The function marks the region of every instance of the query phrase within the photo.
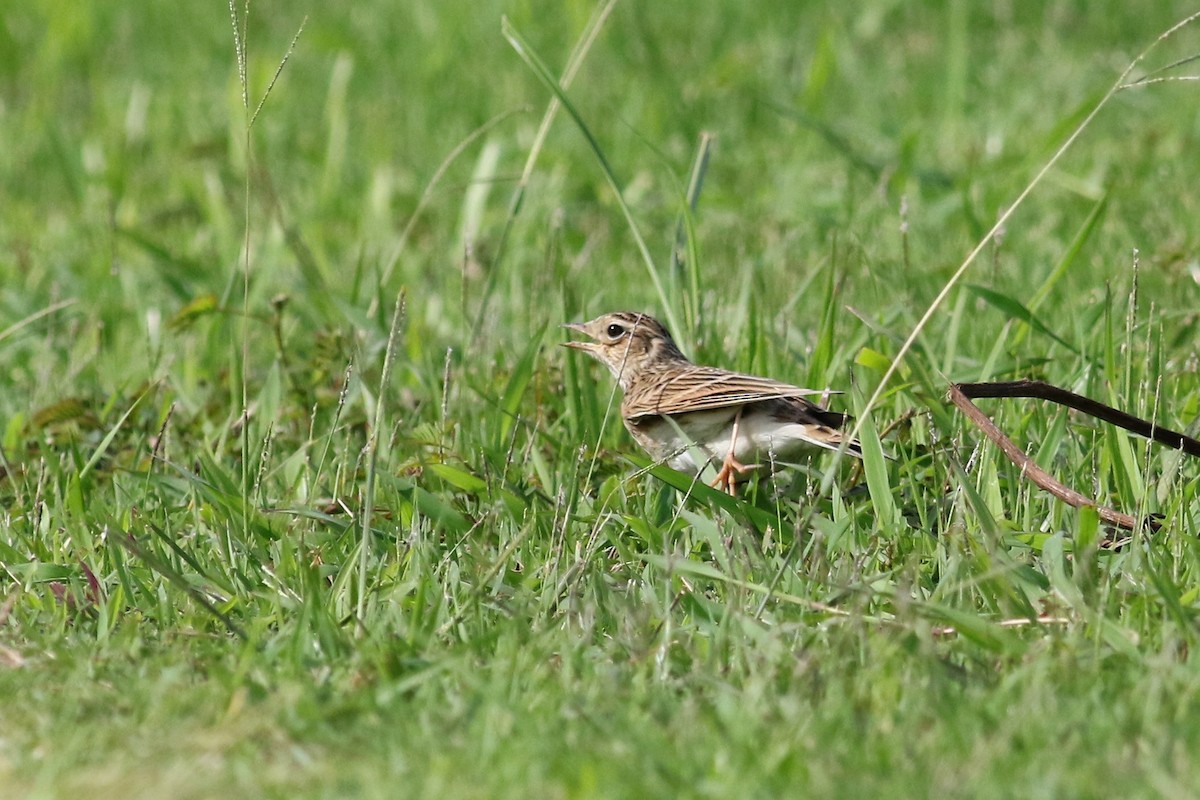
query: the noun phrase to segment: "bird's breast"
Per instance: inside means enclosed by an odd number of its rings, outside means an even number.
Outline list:
[[[788,460],[814,445],[834,449],[841,438],[821,425],[781,418],[771,403],[759,403],[668,415],[647,415],[625,419],[626,427],[641,446],[656,460],[665,460],[672,468],[688,473],[697,473],[709,462],[720,463],[730,452],[742,463],[769,463]],[[737,435],[733,437],[736,419]]]

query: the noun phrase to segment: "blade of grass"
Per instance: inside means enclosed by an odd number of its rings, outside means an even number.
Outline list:
[[[77,303],[77,299],[69,299],[54,303],[47,307],[29,315],[0,332],[0,343],[34,323],[61,310]]]
[[[1106,192],[1092,209],[1060,260],[1030,300],[1027,307],[1030,312],[1035,312],[1045,300],[1056,285],[1069,270],[1077,259],[1084,246],[1096,230],[1106,211],[1110,193]],[[1016,341],[1021,341],[1019,336]]]
[[[678,316],[666,292],[653,258],[631,210],[625,200],[622,188],[607,158],[591,130],[560,84],[554,77],[540,57],[515,28],[506,16],[502,22],[502,32],[521,58],[547,89],[551,91],[571,117],[586,140],[596,159],[604,177],[613,193],[624,216],[647,271],[648,276],[659,298],[669,329],[677,331],[682,330]]]
[[[129,417],[154,386],[146,388],[133,402],[112,427],[97,446],[88,460],[78,474],[77,480],[83,481],[108,449],[115,437]]]
[[[630,455],[625,458],[639,468],[680,492],[695,498],[700,501],[710,503],[733,516],[747,520],[761,531],[774,524],[774,518],[772,514],[745,501],[714,488],[692,476],[687,475],[662,464],[657,464],[639,456]]]
[[[405,316],[405,293],[402,289],[397,296],[390,328],[372,426],[366,447],[367,453],[367,463],[361,515],[361,535],[358,565],[358,592],[356,610],[356,618],[361,634],[365,622],[367,587],[367,570],[370,557],[372,536],[371,519],[373,515],[378,466],[379,437],[384,424],[385,401],[397,344],[398,333]]]
[[[1013,297],[976,284],[964,284],[964,288],[994,307],[1010,318],[1026,323],[1033,330],[1052,339],[1068,349],[1074,354],[1079,355],[1079,350],[1073,345],[1053,332],[1025,306]]]
[[[675,245],[671,254],[671,272],[684,287],[685,311],[690,330],[694,333],[699,322],[700,304],[699,257],[694,214],[697,208],[712,149],[713,135],[707,132],[702,132],[690,172],[685,198],[675,232]],[[685,280],[679,280],[683,272],[681,259],[687,266]],[[681,250],[687,254],[681,257]]]
[[[835,328],[837,303],[836,296],[835,255],[828,263],[824,271],[826,276],[822,301],[822,314],[809,363],[807,381],[809,386],[827,386],[828,371],[832,363],[835,346]]]
[[[497,448],[503,448],[509,437],[516,419],[523,396],[533,376],[536,357],[541,347],[541,343],[549,323],[546,323],[533,335],[514,368],[505,389],[500,405],[502,414],[495,444]]]
[[[922,612],[932,618],[946,623],[965,638],[990,651],[1011,656],[1021,655],[1026,649],[1024,642],[1006,629],[976,614],[942,604],[925,601],[918,604]]]
[[[560,106],[558,98],[554,97],[549,102],[532,144],[520,177],[511,197],[507,216],[496,247],[496,252],[480,299],[479,308],[469,337],[471,342],[476,341],[487,315],[487,309],[498,282],[500,268],[514,221],[520,210],[532,173]],[[596,11],[585,27],[568,60],[559,84],[564,90],[570,86],[609,15],[615,6],[616,0],[606,0]]]
[[[243,629],[226,614],[216,607],[200,590],[195,587],[178,571],[139,542],[127,531],[114,529],[111,536],[107,537],[108,541],[114,541],[152,570],[166,579],[190,597],[202,608],[219,621],[232,633],[244,641],[249,639]]]
[[[378,282],[378,287],[383,290],[390,281],[394,270],[406,248],[416,224],[421,218],[446,172],[471,145],[499,125],[517,114],[524,113],[526,108],[509,110],[492,117],[465,137],[444,158],[426,184],[418,201],[384,263]],[[367,316],[374,317],[378,310],[378,301],[383,292],[377,292],[368,307]]]
[[[887,462],[873,420],[868,417],[863,419],[860,428],[859,442],[863,453],[863,466],[869,494],[874,507],[877,527],[885,530],[902,528],[903,524],[897,512],[887,471]]]
[[[999,215],[995,223],[970,251],[961,264],[946,282],[922,315],[898,351],[889,370],[883,376],[864,408],[864,414],[870,412],[878,402],[891,378],[937,311],[983,250],[991,243],[1029,196],[1066,153],[1091,125],[1093,121],[1118,92],[1131,87],[1125,83],[1129,75],[1158,45],[1178,31],[1200,18],[1200,11],[1185,18],[1162,34],[1129,63],[1116,80],[1094,105],[1026,185],[1011,204]],[[855,437],[858,433],[857,425],[850,435]]]

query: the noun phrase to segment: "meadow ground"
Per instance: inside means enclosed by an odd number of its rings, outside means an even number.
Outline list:
[[[1165,524],[1111,550],[1105,526],[1036,489],[945,402],[947,382],[1039,378],[1185,430],[1200,416],[1197,333],[1200,322],[1200,84],[1171,80],[1116,92],[954,287],[867,413],[863,410],[918,320],[970,251],[1145,47],[1193,9],[1188,2],[696,3],[562,2],[255,4],[239,36],[221,3],[75,3],[44,0],[0,8],[0,792],[9,798],[825,796],[1194,797],[1200,784],[1199,509],[1197,462],[1045,403],[980,401],[1040,465],[1093,498]],[[623,307],[662,315],[695,360],[844,392],[833,404],[858,415],[892,458],[868,457],[864,471],[823,454],[734,500],[671,488],[672,475],[645,466],[614,414],[610,377],[558,344],[562,323]],[[1200,52],[1200,24],[1179,30],[1133,71],[1134,79]],[[550,76],[563,76],[567,103],[539,134],[553,97]],[[307,22],[265,103],[249,123],[306,13]],[[1157,75],[1194,76],[1194,62]],[[245,97],[235,53],[245,48]]]

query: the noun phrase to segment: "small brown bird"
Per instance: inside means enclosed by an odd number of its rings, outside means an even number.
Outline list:
[[[735,495],[735,481],[760,466],[759,459],[786,460],[813,445],[837,451],[847,437],[840,429],[848,417],[822,408],[805,398],[823,393],[764,378],[693,364],[680,351],[664,325],[650,316],[634,312],[613,312],[584,323],[571,323],[564,326],[593,340],[585,342],[565,342],[564,346],[584,351],[609,368],[625,393],[620,409],[626,429],[652,457],[686,473],[698,474],[708,462],[722,464],[712,485]],[[861,458],[859,443],[850,440],[846,451]],[[705,457],[699,463],[694,453]]]

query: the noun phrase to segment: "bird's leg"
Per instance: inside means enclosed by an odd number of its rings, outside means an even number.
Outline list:
[[[732,496],[736,496],[736,481],[735,474],[743,475],[757,468],[757,464],[747,465],[740,462],[735,456],[739,425],[743,408],[739,408],[733,420],[729,447],[722,465],[715,479],[710,485],[715,488],[719,488]]]

